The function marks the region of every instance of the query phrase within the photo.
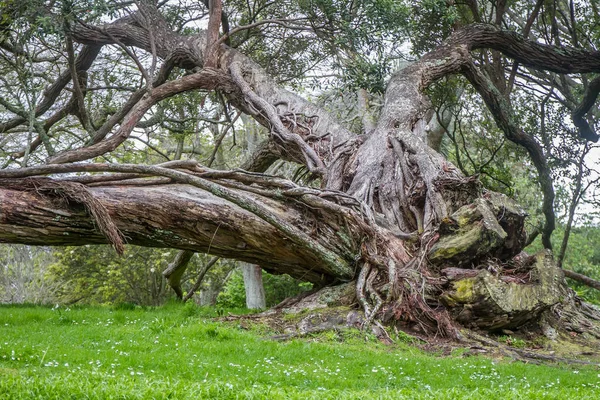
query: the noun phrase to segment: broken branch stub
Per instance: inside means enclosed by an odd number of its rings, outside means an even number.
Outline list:
[[[472,266],[485,257],[495,257],[501,260],[508,260],[520,252],[526,239],[526,234],[523,228],[526,212],[512,200],[503,195],[489,192],[472,203],[462,207],[449,217],[443,219],[438,230],[439,238],[429,251],[428,258],[433,265]]]
[[[549,250],[545,250],[535,256],[536,260],[530,272],[530,282],[523,284],[505,281],[486,270],[481,270],[477,275],[456,280],[451,283],[451,289],[446,291],[440,296],[441,300],[450,311],[456,321],[469,327],[493,330],[518,327],[537,318],[542,312],[559,303],[568,296],[568,289],[564,283],[564,276],[562,272],[556,265]]]

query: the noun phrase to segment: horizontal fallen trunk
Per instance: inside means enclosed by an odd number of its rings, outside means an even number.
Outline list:
[[[297,278],[321,284],[337,279],[351,279],[353,275],[352,257],[343,258],[338,271],[329,271],[312,251],[297,245],[269,223],[228,201],[189,185],[172,185],[150,186],[116,186],[89,188],[90,192],[104,205],[127,243],[151,247],[175,248],[212,254],[258,264],[269,270],[279,273],[286,273]],[[36,245],[70,245],[103,244],[108,242],[81,205],[69,203],[34,192],[0,188],[0,242]],[[258,201],[272,213],[290,222],[305,221],[304,228],[310,233],[311,227],[306,214],[290,205],[285,205],[257,195],[244,193]],[[320,240],[330,246],[335,243],[341,248],[346,246],[334,230],[327,231],[320,229]]]

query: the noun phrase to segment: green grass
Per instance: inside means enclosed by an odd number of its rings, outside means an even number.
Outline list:
[[[0,306],[0,399],[204,399],[208,398],[245,399],[487,399],[597,399],[600,392],[600,371],[594,367],[540,366],[498,361],[477,357],[436,357],[403,344],[385,347],[363,333],[329,334],[310,339],[274,342],[238,325],[213,322],[218,310],[170,305],[158,309],[104,308],[59,308]]]

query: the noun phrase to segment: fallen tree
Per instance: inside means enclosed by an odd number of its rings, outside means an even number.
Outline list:
[[[172,248],[238,259],[323,286],[354,282],[356,302],[364,309],[365,323],[377,321],[401,323],[423,332],[459,338],[461,326],[489,331],[519,327],[528,324],[551,325],[600,338],[600,312],[581,305],[547,251],[531,257],[521,252],[527,240],[524,225],[526,213],[510,198],[484,189],[476,176],[466,176],[429,145],[431,107],[426,91],[432,84],[449,75],[462,74],[482,98],[507,139],[525,148],[538,172],[546,223],[541,236],[547,248],[554,225],[552,178],[542,146],[520,126],[509,101],[473,54],[484,48],[529,68],[561,74],[600,72],[600,53],[579,48],[545,45],[492,24],[474,23],[458,28],[431,52],[390,76],[377,122],[366,134],[356,135],[324,110],[278,85],[266,71],[248,56],[224,43],[230,32],[219,39],[220,1],[212,5],[208,30],[186,35],[173,30],[154,3],[144,0],[133,13],[101,26],[73,23],[66,32],[69,39],[83,45],[76,60],[71,53],[71,75],[77,83],[102,46],[113,45],[141,49],[164,62],[154,78],[145,74],[147,85],[131,95],[130,101],[98,127],[86,123],[83,85],[75,85],[67,114],[75,114],[89,130],[89,138],[79,147],[49,153],[45,165],[0,170],[0,242],[40,245],[71,245],[111,243],[119,253],[126,244]],[[149,109],[168,98],[192,90],[217,91],[235,107],[269,129],[269,138],[242,170],[217,171],[193,161],[176,161],[156,166],[87,162],[119,148],[131,135]],[[302,186],[287,179],[262,173],[276,158],[303,164],[321,183],[320,188]],[[2,123],[2,131],[9,132],[27,121],[21,115]],[[44,101],[54,101],[67,84],[69,74],[54,91],[46,91]],[[42,128],[38,140],[32,141],[20,158],[36,150],[47,139]],[[174,66],[190,72],[178,78],[168,79]],[[33,119],[48,111],[40,103]]]

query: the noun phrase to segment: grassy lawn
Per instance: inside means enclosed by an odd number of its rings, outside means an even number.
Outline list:
[[[600,369],[593,367],[539,366],[473,357],[438,357],[403,344],[384,346],[368,335],[357,332],[323,334],[318,337],[279,343],[264,338],[256,327],[249,330],[233,323],[214,322],[215,310],[187,306],[170,305],[156,309],[63,308],[0,306],[0,399],[198,399],[202,398],[301,399],[522,399],[598,399],[600,395]]]

